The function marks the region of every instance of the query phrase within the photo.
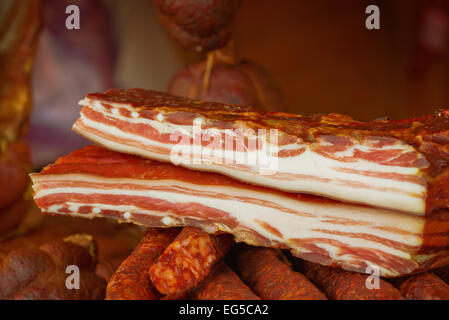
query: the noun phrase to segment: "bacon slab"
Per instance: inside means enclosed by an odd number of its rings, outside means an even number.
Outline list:
[[[73,126],[73,130],[89,139],[115,151],[139,155],[146,158],[175,163],[193,169],[216,172],[232,177],[238,180],[289,192],[313,194],[348,202],[392,209],[418,215],[430,214],[434,209],[447,207],[449,203],[448,191],[449,181],[449,111],[445,110],[419,118],[395,121],[379,120],[368,122],[357,121],[347,116],[336,114],[305,116],[283,113],[260,113],[249,107],[191,100],[153,91],[138,89],[121,90],[113,89],[103,93],[88,94],[80,103],[83,107],[79,118]]]
[[[259,246],[287,248],[296,256],[315,262],[365,273],[368,266],[378,266],[381,276],[396,276],[449,263],[449,211],[444,209],[423,217],[388,210],[348,204],[312,196],[301,196],[239,182],[219,174],[191,170],[178,166],[111,151],[99,146],[89,146],[61,158],[38,173],[32,175],[35,202],[44,213],[87,217],[110,217],[125,222],[132,222],[150,227],[196,226],[209,233],[222,232],[232,233],[236,240]]]

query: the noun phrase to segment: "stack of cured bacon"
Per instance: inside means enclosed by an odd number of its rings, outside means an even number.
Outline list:
[[[418,118],[398,121],[382,120],[363,122],[339,114],[304,116],[284,113],[260,112],[248,107],[185,99],[164,93],[140,89],[114,90],[90,94],[83,100],[80,117],[73,127],[74,131],[99,144],[76,151],[58,160],[32,176],[35,201],[44,213],[85,217],[108,217],[149,227],[147,235],[133,254],[122,265],[108,286],[110,299],[117,298],[112,292],[125,292],[130,280],[126,276],[126,265],[138,263],[156,287],[140,287],[128,293],[127,298],[145,297],[154,298],[161,294],[180,294],[200,283],[190,294],[198,299],[206,298],[205,293],[219,292],[211,278],[222,279],[220,289],[224,292],[232,287],[245,286],[225,264],[216,264],[232,245],[232,239],[255,246],[288,249],[292,255],[306,260],[300,267],[329,297],[335,297],[320,282],[332,279],[322,265],[363,273],[375,273],[383,277],[398,277],[431,269],[449,264],[449,194],[449,110]],[[277,258],[275,250],[242,246],[236,255],[242,278],[257,295],[243,291],[237,298],[279,298],[274,290],[268,290],[257,276],[257,261],[269,261],[259,267],[272,265],[279,287],[290,285],[292,276],[298,284],[308,280],[300,274],[288,275],[292,271]],[[174,271],[170,266],[177,263],[170,252],[189,245],[196,254],[185,256],[186,261],[195,261],[201,265],[193,270]],[[138,254],[148,246],[158,247],[149,255]],[[381,287],[390,286],[393,298],[401,295],[386,281]],[[325,267],[328,269],[361,277],[366,275]],[[316,299],[325,298],[318,290],[311,295]],[[296,293],[311,285],[303,283]],[[185,282],[180,288],[179,276]]]

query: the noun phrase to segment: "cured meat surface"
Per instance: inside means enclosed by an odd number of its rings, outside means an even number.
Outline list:
[[[89,146],[61,158],[54,164],[46,167],[40,173],[32,175],[35,202],[45,213],[86,217],[109,217],[150,227],[196,226],[209,233],[224,232],[232,233],[237,241],[243,241],[252,245],[287,248],[296,256],[315,262],[365,273],[368,266],[378,267],[381,276],[396,276],[449,263],[449,213],[446,209],[437,211],[426,217],[421,217],[389,210],[347,204],[318,197],[297,195],[242,183],[219,174],[188,170],[182,167],[107,150],[99,146]]]
[[[0,209],[4,208],[11,205],[22,197],[29,183],[28,175],[30,164],[30,156],[28,147],[25,143],[19,142],[10,143],[5,153],[0,153]]]
[[[371,282],[369,276],[357,273],[345,271],[340,269],[323,266],[308,262],[304,262],[303,267],[305,275],[313,282],[323,290],[328,298],[334,300],[401,300],[402,298],[401,293],[389,283],[384,280],[378,278],[378,286]]]
[[[226,61],[218,55],[214,56],[207,87],[207,89],[204,88],[204,78],[208,71],[208,61],[201,61],[189,65],[175,74],[171,79],[167,87],[167,92],[192,99],[201,99],[218,102],[227,103],[251,105],[262,110],[271,111],[284,111],[286,107],[284,95],[271,76],[264,68],[254,62],[247,60],[235,62],[230,58],[232,62]]]
[[[415,300],[449,300],[449,286],[441,279],[436,275],[429,272],[415,275],[405,280],[401,283],[399,287],[401,292],[406,299]]]
[[[194,300],[260,300],[260,298],[253,293],[243,282],[225,263],[218,264],[210,275],[196,288],[190,293],[190,297]]]
[[[279,259],[274,249],[248,247],[242,249],[238,255],[238,262],[240,273],[242,278],[256,294],[265,300],[327,300],[324,294],[317,289],[305,276],[298,272],[293,271],[287,264]]]
[[[185,227],[176,238],[163,252],[149,270],[151,281],[158,291],[166,295],[176,295],[191,289],[206,278],[216,263],[225,256],[234,243],[231,235],[225,234],[215,236],[206,233],[200,229],[191,227]]]
[[[152,284],[149,277],[148,270],[158,257],[176,236],[179,230],[175,229],[160,230],[158,229],[148,229],[140,243],[129,257],[125,259],[110,280],[107,286],[106,293],[106,300],[153,300],[160,299],[161,295],[157,291]]]
[[[0,300],[104,300],[106,281],[94,273],[97,262],[96,243],[92,236],[85,234],[75,234],[60,240],[53,241],[34,248],[20,248],[12,251],[0,261]],[[78,289],[68,289],[67,284],[68,274],[66,270],[69,265],[76,265],[80,270],[81,278]]]
[[[217,172],[247,182],[289,192],[297,192],[319,195],[348,202],[384,207],[417,215],[430,214],[433,210],[448,207],[449,111],[445,110],[415,119],[394,121],[380,120],[369,122],[359,122],[347,116],[337,114],[305,116],[283,113],[260,113],[250,107],[191,100],[153,91],[138,89],[120,90],[114,89],[103,93],[90,94],[79,103],[83,106],[79,120],[72,126],[76,132],[112,150],[139,155],[143,157],[182,165],[192,169]]]
[[[231,33],[229,25],[235,12],[240,4],[241,0],[222,0],[208,1],[186,0],[155,0],[154,3],[158,13],[161,22],[168,32],[170,36],[183,46],[187,48],[192,48],[198,51],[207,51],[224,46],[229,40]]]

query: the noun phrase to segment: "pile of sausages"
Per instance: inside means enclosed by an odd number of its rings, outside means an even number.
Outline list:
[[[181,229],[176,228],[162,229],[152,228],[147,230],[143,238],[132,254],[124,261],[110,280],[107,287],[106,296],[108,300],[126,299],[143,300],[166,299],[221,300],[369,300],[396,300],[400,299],[435,300],[449,299],[449,286],[437,275],[429,272],[415,275],[400,279],[378,279],[377,287],[368,285],[370,275],[361,274],[324,266],[288,257],[279,250],[238,244],[234,244],[233,237],[227,234],[212,235],[192,226]]]

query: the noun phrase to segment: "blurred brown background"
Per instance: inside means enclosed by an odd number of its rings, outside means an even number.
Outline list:
[[[319,0],[315,1],[275,0],[244,0],[233,21],[233,35],[237,57],[253,59],[269,70],[287,95],[290,111],[298,113],[333,112],[346,113],[360,119],[370,119],[387,115],[393,118],[407,117],[432,111],[438,106],[449,105],[449,82],[448,55],[446,50],[440,53],[430,53],[420,61],[419,55],[426,55],[425,48],[420,47],[423,24],[430,5],[446,7],[447,1],[402,0],[376,1],[346,0],[342,1]],[[164,30],[157,23],[151,2],[143,0],[121,2],[116,8],[120,17],[122,38],[127,45],[122,51],[118,76],[124,83],[163,89],[166,82],[177,67],[200,57],[185,52],[163,34]],[[367,30],[365,26],[365,8],[371,4],[378,4],[381,15],[381,30]],[[425,64],[423,72],[412,72],[419,64]],[[174,57],[172,50],[180,54]],[[157,74],[156,80],[150,73]],[[447,32],[445,42],[449,41]]]
[[[423,15],[431,1],[409,0],[375,1],[348,0],[342,1],[279,1],[283,4],[275,5],[273,1],[245,1],[235,20],[235,31],[236,47],[239,55],[251,57],[265,66],[273,73],[286,93],[291,111],[300,113],[329,112],[339,112],[348,114],[360,119],[370,119],[387,115],[393,118],[407,117],[432,111],[438,106],[449,105],[448,56],[446,50],[441,56],[435,57],[428,53],[427,61],[421,62],[417,55],[427,55],[419,46]],[[376,4],[380,7],[381,30],[368,30],[364,27],[365,9],[369,4]],[[423,71],[413,72],[419,63],[430,64]],[[449,42],[449,34],[444,40]]]
[[[287,99],[288,111],[303,114],[336,112],[348,114],[358,119],[365,120],[386,116],[393,118],[404,118],[430,112],[439,107],[449,106],[449,70],[447,45],[449,41],[448,0],[400,0],[378,1],[351,0],[337,1],[327,0],[305,1],[283,0],[244,0],[234,18],[232,25],[235,53],[237,58],[249,58],[265,67],[284,91]],[[81,30],[64,30],[64,23],[60,23],[59,37],[76,37],[98,45],[84,50],[97,50],[106,54],[109,50],[115,52],[108,65],[101,69],[102,81],[92,80],[90,84],[81,73],[79,79],[68,77],[70,70],[62,72],[73,82],[63,84],[56,78],[52,91],[58,91],[60,98],[56,108],[60,109],[67,118],[64,123],[52,118],[49,125],[63,123],[66,137],[74,137],[66,123],[74,122],[79,110],[77,104],[87,91],[103,90],[112,85],[120,87],[141,87],[160,90],[164,90],[169,79],[175,72],[188,63],[204,59],[204,55],[184,49],[171,39],[159,22],[151,0],[124,1],[120,0],[78,0],[67,3],[81,5]],[[380,7],[380,30],[366,30],[365,25],[365,9],[370,3]],[[57,152],[46,152],[47,156],[40,156],[34,151],[35,163],[42,164],[78,146],[81,142],[75,138],[73,144],[67,144],[64,137]],[[36,65],[35,83],[40,83],[43,61],[52,61],[38,54]],[[36,99],[35,113],[42,119],[49,104]],[[103,22],[102,28],[90,28],[89,19]],[[100,7],[88,9],[93,3],[98,3],[104,12],[100,19],[95,15],[100,15]],[[45,31],[40,49],[43,53],[47,47]],[[45,89],[42,85],[34,88],[38,95]],[[65,54],[61,67],[68,65],[68,59]],[[49,5],[56,0],[47,0],[44,4]],[[101,42],[105,42],[102,48],[97,47]],[[60,14],[65,18],[66,14],[60,10]]]

